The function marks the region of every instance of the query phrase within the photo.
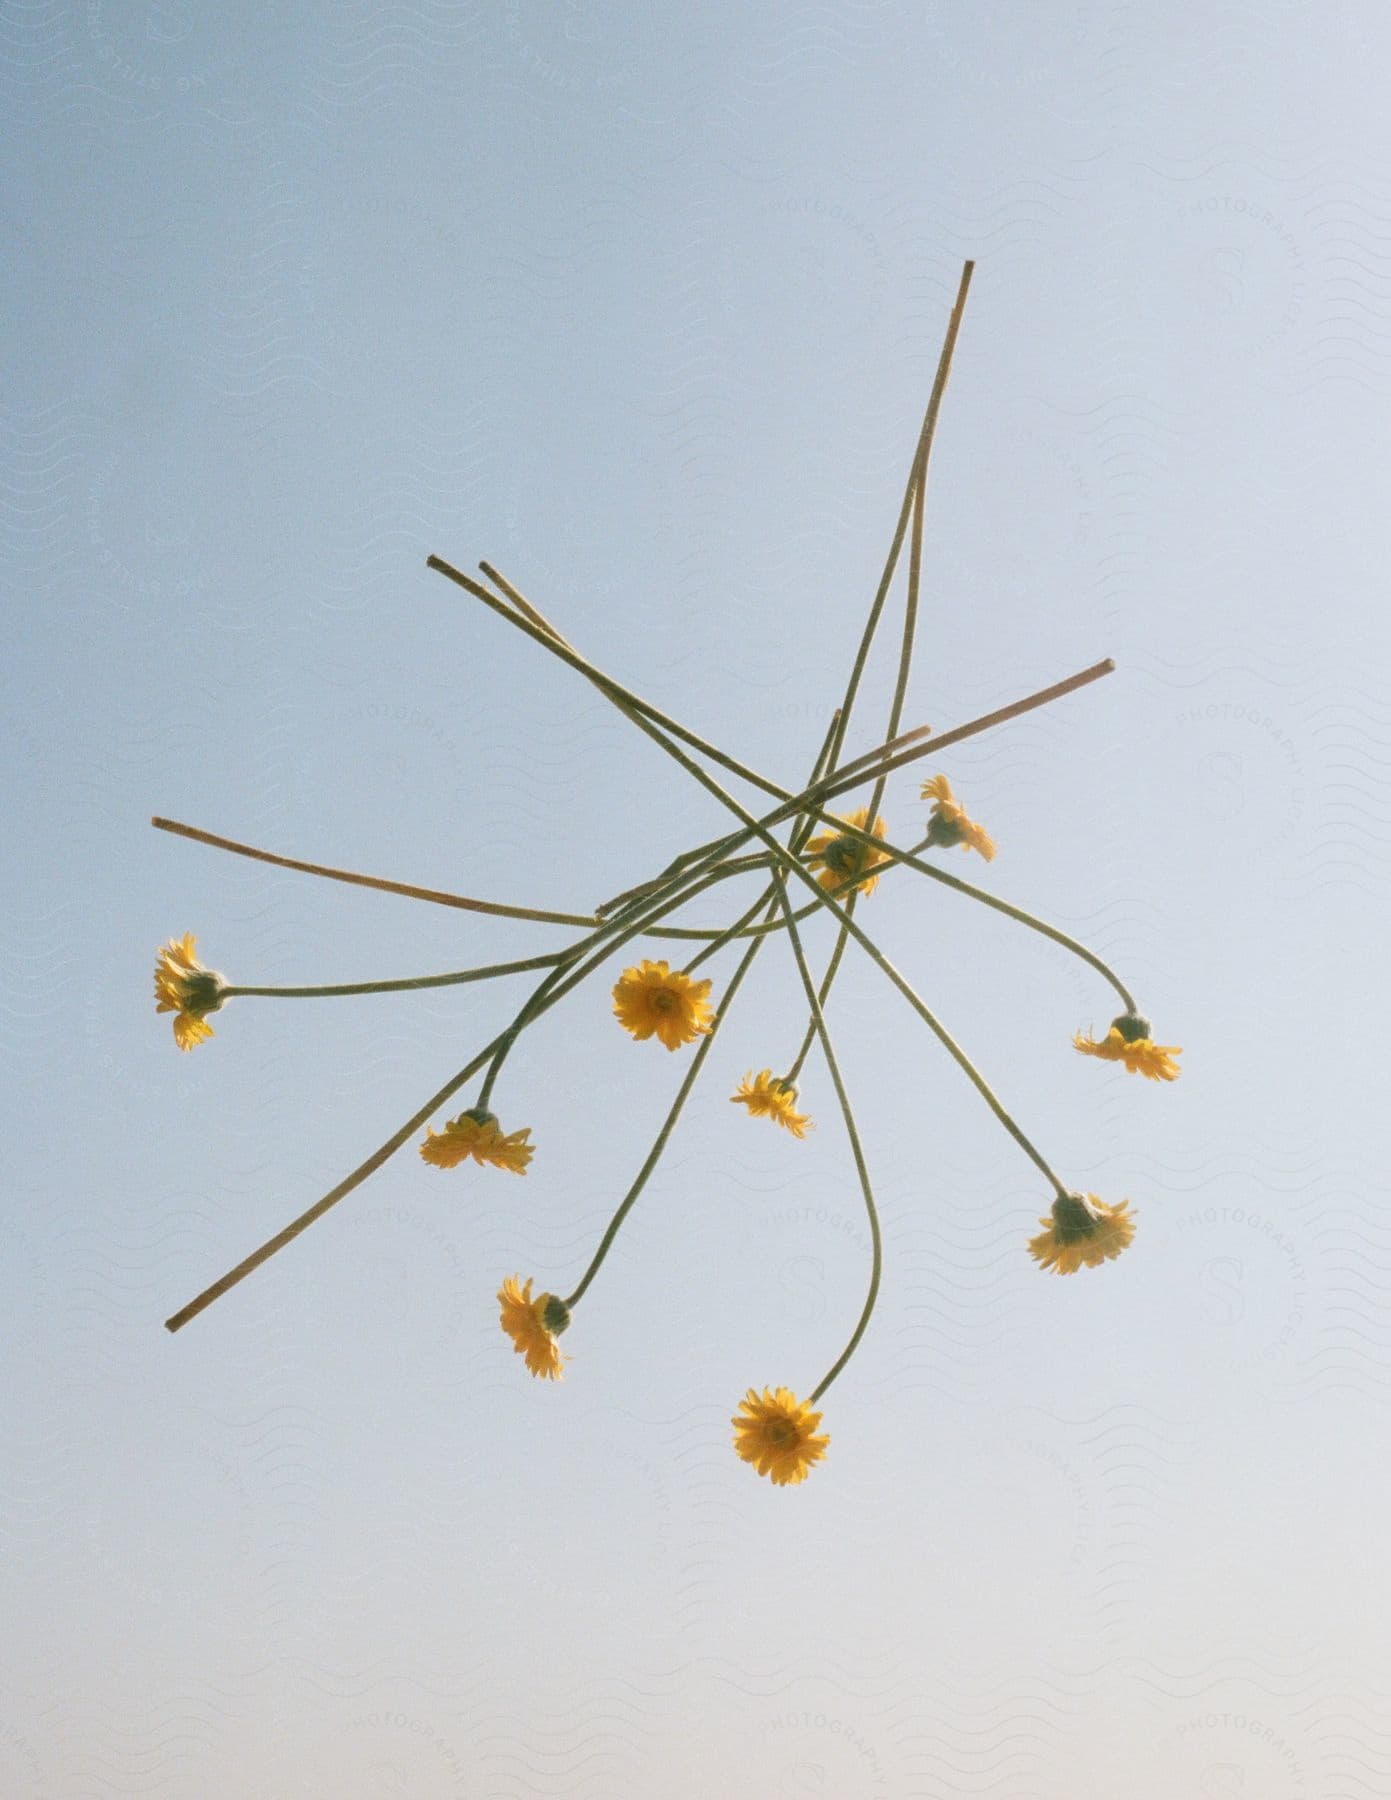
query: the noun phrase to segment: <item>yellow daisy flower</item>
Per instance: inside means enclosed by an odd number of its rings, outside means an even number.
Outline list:
[[[796,1112],[797,1087],[780,1078],[774,1079],[769,1068],[755,1076],[748,1072],[731,1102],[746,1105],[752,1117],[767,1116],[801,1140],[814,1124],[809,1118]]]
[[[933,800],[927,839],[929,845],[944,847],[960,846],[968,850],[973,849],[987,861],[993,860],[996,850],[994,841],[985,830],[971,819],[953,797],[948,779],[942,775],[931,777],[922,787],[921,798]]]
[[[532,1300],[532,1277],[522,1284],[519,1276],[506,1277],[497,1297],[501,1305],[500,1320],[503,1331],[512,1339],[514,1350],[525,1358],[527,1368],[535,1376],[549,1380],[559,1380],[566,1361],[556,1337],[569,1324],[569,1314],[562,1301],[546,1292]]]
[[[204,967],[195,956],[196,940],[193,934],[185,934],[181,939],[168,941],[158,953],[154,974],[157,1013],[174,1012],[173,1033],[178,1048],[185,1052],[215,1035],[205,1020],[205,1015],[221,1008],[224,979],[220,974]]]
[[[420,1148],[422,1159],[439,1168],[455,1167],[471,1158],[479,1165],[492,1165],[520,1175],[525,1173],[535,1149],[529,1142],[530,1127],[504,1135],[495,1116],[482,1108],[472,1108],[446,1124],[443,1132],[437,1135],[431,1128]]]
[[[1173,1059],[1182,1053],[1182,1047],[1155,1044],[1151,1039],[1150,1021],[1130,1012],[1114,1020],[1104,1039],[1097,1041],[1090,1032],[1074,1034],[1073,1043],[1080,1052],[1106,1060],[1123,1062],[1128,1072],[1141,1074],[1152,1080],[1173,1081],[1182,1073]]]
[[[679,970],[671,970],[666,961],[645,961],[624,971],[612,991],[614,1015],[636,1040],[642,1041],[655,1035],[670,1052],[710,1031],[713,1013],[708,1001],[711,980],[695,981]]]
[[[879,878],[868,872],[889,861],[888,857],[855,838],[825,830],[812,837],[806,845],[811,869],[821,866],[817,879],[824,890],[835,890],[854,876],[862,876],[850,891],[858,891],[867,896],[873,893]],[[868,808],[862,808],[848,815],[838,815],[845,823],[882,839],[886,836],[883,818],[875,818],[872,827],[868,824]]]
[[[740,1403],[740,1413],[731,1420],[735,1430],[734,1446],[739,1457],[756,1466],[760,1475],[770,1476],[776,1486],[802,1483],[813,1465],[821,1460],[830,1441],[828,1435],[815,1435],[822,1416],[784,1387],[772,1391],[765,1388],[761,1395],[752,1388]]]
[[[1029,1241],[1029,1251],[1045,1270],[1054,1269],[1060,1274],[1070,1274],[1084,1265],[1094,1267],[1119,1256],[1133,1240],[1136,1220],[1130,1215],[1128,1199],[1110,1207],[1092,1195],[1073,1194],[1055,1201],[1050,1215],[1039,1221],[1046,1229]]]

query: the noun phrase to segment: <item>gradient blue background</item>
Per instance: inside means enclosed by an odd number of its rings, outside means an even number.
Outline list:
[[[1382,1112],[1391,729],[1384,689],[1391,202],[1383,13],[1371,4],[780,6],[471,5],[415,0],[215,12],[181,0],[0,5],[7,158],[0,460],[7,790],[0,1022],[4,1093],[0,1794],[302,1800],[424,1796],[995,1796],[999,1800],[1364,1800],[1391,1782],[1384,1536],[1391,1254]],[[952,754],[946,771],[1002,845],[987,885],[1084,936],[1123,970],[1186,1071],[1168,1090],[1073,1055],[1069,1034],[1114,1010],[1086,968],[962,899],[895,876],[863,912],[1071,1180],[1136,1207],[1140,1235],[1120,1263],[1056,1282],[1023,1253],[1046,1197],[1032,1170],[881,978],[851,958],[831,1012],[882,1199],[888,1252],[880,1314],[825,1406],[832,1452],[803,1489],[774,1491],[732,1456],[727,1419],[749,1383],[815,1384],[858,1314],[869,1245],[825,1073],[814,1059],[803,1092],[822,1129],[801,1145],[729,1109],[741,1073],[785,1060],[801,1029],[790,967],[763,959],[668,1157],[576,1321],[563,1385],[531,1383],[496,1328],[495,1288],[515,1268],[565,1287],[636,1169],[681,1065],[616,1029],[600,979],[522,1040],[496,1101],[539,1145],[531,1175],[433,1172],[408,1150],[311,1233],[174,1339],[159,1321],[354,1165],[500,1025],[521,988],[232,1007],[186,1058],[148,997],[156,944],[191,928],[208,960],[246,983],[419,974],[556,946],[564,937],[262,869],[149,831],[153,811],[306,857],[504,900],[583,910],[719,827],[719,813],[582,683],[424,568],[425,555],[496,562],[597,661],[773,777],[796,782],[838,693],[887,544],[961,260],[979,262],[934,464],[912,721],[949,725],[1112,654],[1111,679]],[[922,828],[917,774],[892,783],[885,813],[903,842]],[[885,651],[853,747],[877,741],[892,670]]]

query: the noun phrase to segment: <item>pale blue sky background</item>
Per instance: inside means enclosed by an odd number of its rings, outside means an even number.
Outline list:
[[[222,12],[177,0],[0,5],[7,148],[0,459],[7,782],[0,1041],[5,1063],[0,1794],[278,1800],[415,1796],[997,1796],[999,1800],[1363,1800],[1391,1781],[1383,1546],[1391,1270],[1382,1107],[1391,731],[1384,690],[1391,201],[1383,15],[1375,5],[562,7],[435,0]],[[882,980],[852,958],[831,1011],[883,1204],[887,1258],[880,1314],[825,1406],[832,1452],[803,1489],[777,1492],[733,1457],[727,1419],[749,1383],[812,1387],[854,1324],[869,1266],[857,1188],[818,1061],[803,1086],[821,1130],[799,1145],[727,1106],[741,1073],[785,1060],[801,1031],[791,969],[768,955],[732,1017],[671,1152],[575,1322],[564,1384],[531,1383],[496,1328],[495,1288],[514,1268],[568,1286],[641,1159],[682,1063],[618,1031],[600,978],[521,1042],[496,1102],[539,1146],[530,1176],[428,1170],[409,1149],[300,1242],[173,1339],[159,1321],[353,1166],[502,1023],[521,988],[234,1007],[186,1058],[148,997],[156,944],[186,929],[233,979],[294,982],[422,973],[557,946],[565,935],[312,882],[150,832],[153,811],[297,855],[504,900],[583,910],[719,827],[719,813],[574,677],[425,569],[426,554],[497,563],[597,661],[776,779],[797,780],[835,702],[886,547],[961,261],[979,262],[938,445],[910,720],[947,726],[1112,654],[1111,679],[953,754],[943,766],[1002,846],[985,884],[1086,937],[1130,979],[1186,1073],[1166,1090],[1074,1056],[1068,1037],[1114,1009],[1087,969],[967,901],[895,876],[862,912],[1071,1180],[1136,1207],[1137,1242],[1117,1265],[1058,1282],[1023,1251],[1046,1197],[1033,1171]],[[894,780],[884,810],[904,842],[922,829],[917,775]],[[876,741],[892,670],[884,656],[853,748]]]

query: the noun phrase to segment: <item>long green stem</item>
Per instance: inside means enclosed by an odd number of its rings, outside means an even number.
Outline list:
[[[862,929],[843,912],[791,852],[773,836],[767,820],[756,819],[708,773],[644,715],[631,710],[626,715],[740,821],[744,831],[761,839],[777,861],[809,889],[814,900],[845,921],[847,930],[905,996],[971,1080],[999,1120],[1062,1197],[1069,1192],[1039,1152],[1002,1105],[971,1060]],[[787,807],[777,809],[778,816],[786,816]]]
[[[595,915],[558,912],[497,903],[287,857],[180,822],[156,816],[150,820],[153,827],[181,837],[274,866],[457,909],[536,922],[574,925],[591,928],[605,921]],[[720,934],[717,928],[655,928],[653,934],[691,940],[707,940]],[[766,866],[766,859],[757,857],[733,862],[726,872],[731,875]]]
[[[899,731],[911,668],[918,621],[927,476],[936,427],[973,269],[969,262],[965,267],[941,356],[905,499],[905,507],[911,506],[910,552],[904,618],[897,672],[885,736],[891,742]],[[818,996],[818,1006],[824,1010],[841,964],[849,933],[845,924],[840,925]],[[818,1029],[814,1017],[809,1019],[803,1041],[787,1078],[795,1081]],[[866,812],[866,824],[871,830],[879,814],[887,778],[881,774],[876,780]],[[847,920],[853,916],[855,897],[854,891],[845,906]],[[895,546],[902,543],[901,527]],[[882,611],[882,597],[876,605]]]
[[[384,1164],[390,1157],[489,1061],[506,1039],[506,1031],[498,1034],[362,1163],[314,1204],[164,1322],[168,1330],[174,1333],[285,1247]],[[636,920],[627,924],[623,919],[600,925],[585,942],[601,946],[580,966],[571,970],[537,1010],[547,1011],[604,962],[616,947],[641,933],[650,923],[720,878],[718,874],[696,868],[685,877],[686,892],[665,897],[653,907],[639,910]]]
[[[729,940],[740,935],[751,920],[766,908],[769,923],[775,910],[776,888],[771,882],[763,893],[723,936],[710,944],[685,965],[684,972],[689,975]],[[838,711],[832,719],[815,761],[810,779],[814,781],[823,771],[828,760],[839,717]],[[792,854],[799,854],[813,827],[813,821],[804,815],[799,817],[790,838],[789,847]]]
[[[839,834],[874,845],[875,840],[825,810],[833,798],[871,779],[879,782],[900,768],[1056,698],[1114,670],[1114,663],[1108,659],[1051,687],[922,743],[930,728],[923,727],[886,743],[821,777],[763,817],[762,825],[776,825],[795,813],[805,812],[832,825]],[[645,734],[664,747],[688,770],[703,778],[703,772],[666,736],[665,717],[572,650],[562,650],[554,638],[527,624],[482,587],[435,556],[428,564],[446,575],[584,676]],[[695,745],[767,792],[785,795],[785,791],[755,771],[734,763],[682,726],[670,734]],[[658,891],[698,853],[692,852],[676,858],[661,875],[622,894],[599,909],[601,915],[621,903]],[[753,827],[711,841],[700,861],[728,855],[757,833]]]
[[[433,554],[427,557],[427,566],[440,573],[472,595],[513,626],[579,672],[629,716],[646,718],[765,792],[782,799],[791,799],[788,791],[750,769],[597,668],[569,646],[552,628],[542,631],[496,597],[493,593],[441,558]]]
[[[644,1164],[612,1218],[597,1251],[575,1291],[563,1302],[568,1308],[576,1305],[597,1273],[624,1222],[660,1158],[699,1075],[714,1038],[744,978],[766,940],[758,936],[751,941],[717,1007],[710,1031],[705,1035]],[[831,724],[818,752],[811,774],[813,781],[826,765],[839,714],[833,715]],[[768,892],[757,901],[753,910],[766,910],[769,917],[777,910],[780,893],[785,901],[780,879],[776,877]],[[810,828],[806,820],[799,820],[791,837],[793,853]],[[713,945],[686,968],[687,973],[714,950]]]
[[[286,857],[156,815],[150,822],[155,828],[265,863],[342,882],[465,910],[538,922],[590,926],[595,923],[594,917],[489,902]]]
[[[808,1398],[813,1405],[829,1387],[848,1362],[863,1337],[876,1303],[882,1274],[882,1235],[866,1161],[849,1097],[841,1074],[815,985],[812,979],[783,880],[778,878],[779,898],[793,952],[840,1106],[862,1190],[871,1234],[872,1260],[870,1284],[862,1313],[853,1333],[843,1352]]]
[[[917,853],[930,846],[925,837],[911,852],[899,852],[886,845],[880,846],[891,860],[971,898],[1005,915],[1063,947],[1100,973],[1119,995],[1129,1012],[1138,1012],[1138,1006],[1129,989],[1103,960],[1075,938],[1021,908],[921,860]]]
[[[406,979],[311,986],[258,986],[230,984],[222,988],[223,999],[247,997],[308,998],[351,996],[374,993],[419,990],[469,983],[545,968],[564,961],[567,953],[561,950],[527,959],[479,967],[450,973]]]
[[[838,928],[834,945],[822,982],[818,998],[818,1008],[824,1008],[837,974],[849,936],[844,920]],[[795,1084],[818,1032],[816,1012],[812,1012],[800,1047],[785,1076],[788,1082]],[[852,919],[858,896],[853,890],[845,902],[845,920]],[[795,928],[796,915],[792,914],[793,926],[788,929]]]
[[[917,488],[926,469],[974,269],[973,260],[964,264],[955,303],[949,321],[930,398],[914,455],[891,547],[854,663],[842,704],[839,731],[832,755],[832,765],[838,762],[859,686],[897,564]]]
[[[912,500],[912,525],[905,614],[898,669],[886,734],[891,741],[898,731],[910,673],[918,613],[924,515],[926,462],[931,446],[930,430],[919,450],[919,459],[909,483]],[[818,996],[818,1011],[824,1010],[835,982],[848,940],[848,922],[853,916],[859,889],[853,889],[845,904],[845,917],[838,930]],[[861,835],[866,843],[872,843],[871,833],[878,816],[887,779],[882,774],[876,781],[865,816],[868,831]],[[785,1079],[795,1081],[818,1030],[815,1012],[809,1018],[801,1046]],[[938,375],[944,385],[949,356],[949,347]],[[935,427],[935,410],[929,408],[929,418]]]
[[[828,759],[829,766],[837,766],[863,674],[897,564],[908,523],[920,467],[929,455],[974,267],[973,260],[964,264],[957,297],[949,322],[931,394],[912,461],[900,513],[881,577],[860,641],[843,700],[837,714],[836,732]],[[718,838],[676,857],[662,876],[675,873],[686,863],[722,842]],[[601,913],[632,895],[632,890],[599,907]],[[505,592],[516,598],[515,590],[499,581]],[[496,571],[486,571],[497,581]]]
[[[644,1162],[623,1200],[615,1211],[590,1263],[573,1292],[563,1302],[572,1310],[580,1301],[604,1262],[615,1239],[657,1165],[699,1076],[721,1025],[746,975],[766,940],[755,937],[748,945],[716,1009],[710,1026],[696,1050],[670,1109]]]

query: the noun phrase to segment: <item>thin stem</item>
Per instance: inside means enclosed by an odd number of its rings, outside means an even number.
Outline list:
[[[957,297],[948,324],[934,384],[912,461],[904,498],[891,544],[837,717],[832,747],[828,760],[832,766],[838,763],[859,686],[897,564],[921,468],[926,469],[974,266],[973,260],[964,264]],[[663,875],[675,872],[688,860],[722,842],[717,840],[675,859]],[[624,894],[598,908],[601,913],[628,896]],[[873,751],[859,761],[869,760],[880,753]]]
[[[534,624],[567,650],[572,648],[560,632],[514,586],[486,561],[480,561],[479,567],[483,574]]]
[[[844,921],[837,931],[836,940],[822,982],[818,998],[818,1008],[824,1008],[835,979],[849,936]],[[795,1084],[818,1032],[817,1014],[812,1012],[800,1048],[785,1077],[788,1082]],[[845,904],[845,919],[851,918],[858,898],[857,892],[852,891]]]
[[[697,1049],[666,1118],[639,1172],[613,1216],[590,1263],[575,1289],[563,1302],[571,1310],[579,1303],[605,1260],[619,1232],[655,1168],[678,1121],[685,1104],[700,1074],[711,1046],[742,982],[766,940],[760,937],[752,940],[745,951],[716,1010],[709,1029]]]
[[[291,1222],[163,1323],[170,1332],[176,1332],[296,1238],[373,1174],[478,1071],[507,1039],[506,1030],[501,1032],[474,1057],[378,1148],[337,1185]],[[580,967],[571,969],[537,1009],[535,1013],[549,1012],[618,948],[679,904],[683,905],[722,878],[717,870],[696,868],[686,873],[687,892],[667,896],[629,923],[624,917],[604,923],[571,951],[575,959],[588,947],[600,946]]]
[[[859,1321],[843,1352],[810,1396],[809,1403],[814,1404],[829,1387],[847,1363],[863,1337],[876,1303],[882,1274],[882,1235],[868,1170],[849,1097],[842,1077],[816,989],[808,966],[783,880],[780,876],[777,882],[781,907],[787,926],[789,938],[840,1106],[862,1190],[872,1240],[872,1267],[868,1293]]]
[[[759,775],[598,669],[548,630],[532,625],[478,583],[433,553],[427,559],[427,566],[440,573],[488,606],[499,616],[590,680],[627,715],[645,717],[750,783],[777,798],[790,799],[787,790]]]
[[[897,676],[887,727],[887,737],[892,741],[899,728],[910,673],[917,622],[920,585],[927,458],[931,441],[931,433],[919,449],[919,460],[909,484],[913,499],[909,567],[904,623]],[[818,995],[818,1010],[825,1007],[838,974],[848,937],[847,924],[841,923]],[[809,1019],[801,1046],[786,1079],[795,1082],[818,1030],[815,1013]],[[867,842],[878,817],[887,778],[882,775],[876,781],[866,813]],[[845,903],[845,920],[852,919],[859,888],[855,888]],[[944,363],[938,374],[944,385],[949,350],[944,350]],[[928,414],[935,426],[935,413],[930,407]],[[935,387],[934,399],[940,398]]]
[[[299,998],[349,996],[373,993],[420,990],[474,982],[548,967],[564,961],[566,951],[541,955],[528,959],[474,968],[456,972],[424,977],[359,983],[309,986],[256,986],[229,984],[222,989],[223,999],[247,997]]]
[[[155,828],[265,863],[338,881],[470,911],[547,923],[593,926],[597,921],[591,916],[514,906],[471,898],[285,857],[178,822],[156,816],[150,820]]]
[[[157,829],[272,865],[453,908],[547,923],[568,924],[592,928],[606,921],[594,915],[553,912],[495,903],[286,857],[182,823],[156,816],[150,822]],[[691,928],[668,927],[654,928],[651,935],[703,941],[722,936],[720,928]],[[760,856],[733,861],[721,874],[721,878],[766,866],[766,858]]]
[[[1097,970],[1116,991],[1131,1013],[1139,1009],[1127,987],[1103,960],[1079,941],[1021,908],[921,860],[920,851],[931,847],[931,837],[925,837],[911,850],[905,851],[885,839],[879,839],[850,826],[844,826],[843,834],[875,848],[885,861],[874,873],[881,876],[890,866],[901,865],[966,895],[1030,928],[1065,948]],[[820,998],[825,1003],[828,988],[824,980]],[[832,963],[837,962],[841,946],[839,942]],[[801,919],[808,916],[808,908],[795,916]],[[863,877],[850,876],[847,881],[857,881]]]
[[[165,1321],[165,1328],[173,1334],[297,1237],[376,1171],[483,1065],[491,1051],[490,1045],[445,1084],[370,1156],[322,1198]]]
[[[618,1233],[662,1155],[704,1063],[715,1036],[739,988],[766,939],[760,936],[752,939],[715,1011],[710,1031],[704,1037],[654,1143],[630,1189],[613,1216],[595,1254],[576,1289],[563,1303],[570,1309],[577,1305],[604,1261]],[[756,911],[766,909],[769,920],[776,909],[780,885],[777,879],[739,924]],[[838,715],[833,715],[831,725],[819,751],[811,773],[814,780],[826,763]],[[687,966],[687,973],[712,953],[717,946],[712,945]],[[800,819],[793,835],[794,845],[808,827]]]
[[[745,933],[745,929],[760,912],[767,913],[771,892],[771,883],[734,923],[685,963],[682,973],[690,976],[706,961],[710,959],[729,942]],[[760,935],[753,938],[753,943],[763,943],[766,937]]]
[[[318,1201],[164,1322],[170,1333],[177,1331],[296,1238],[386,1162],[431,1116],[486,1064],[506,1039],[505,1031],[495,1037],[370,1156]],[[613,937],[582,965],[568,974],[537,1010],[548,1010],[605,960],[614,948],[640,932],[665,911],[685,901],[720,877],[695,869],[687,879],[695,884],[689,893],[669,897],[624,930],[623,919],[602,925],[584,942],[591,944]]]
[[[812,783],[790,801],[764,814],[758,824],[767,827],[778,825],[795,811],[808,813],[835,826],[837,831],[884,848],[883,843],[853,829],[825,810],[832,800],[881,774],[886,775],[1062,697],[1115,671],[1114,659],[1106,658],[1059,682],[921,743],[930,727],[922,727],[889,744],[882,745]],[[727,855],[759,833],[753,825],[712,841],[710,854]],[[651,884],[632,892],[643,893]]]
[[[886,845],[880,846],[892,860],[955,890],[1015,920],[1063,947],[1095,969],[1117,992],[1129,1012],[1138,1012],[1138,1006],[1129,989],[1103,960],[1075,938],[1022,909],[974,885],[920,860],[918,853],[930,845],[926,838],[910,852],[899,852]]]
[[[774,886],[771,882],[763,893],[723,936],[710,944],[686,964],[683,972],[689,975],[716,952],[727,941],[739,935],[754,917],[766,908],[769,921],[776,907],[768,904],[776,899]],[[834,714],[812,769],[811,780],[817,779],[826,765],[839,716],[838,712]],[[791,836],[789,847],[793,854],[799,854],[812,828],[812,821],[803,815],[798,820]],[[769,859],[761,858],[762,866],[769,866]]]
[[[847,930],[905,996],[966,1073],[994,1113],[1062,1197],[1069,1191],[1007,1112],[975,1066],[896,969],[853,920],[848,917],[790,851],[784,848],[768,828],[770,821],[755,819],[706,771],[639,712],[629,712],[632,722],[663,749],[743,824],[745,834],[752,834],[764,842],[778,863],[793,873],[810,891],[816,901],[844,919]],[[779,808],[776,816],[785,816],[789,808]]]
[[[914,455],[891,547],[853,666],[842,705],[840,724],[831,762],[838,762],[859,686],[900,553],[919,476],[927,465],[975,264],[969,260],[964,264],[956,299],[949,321],[930,398]]]

